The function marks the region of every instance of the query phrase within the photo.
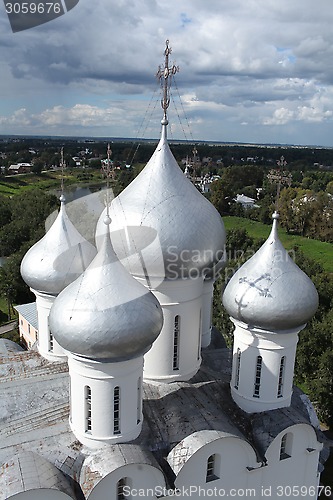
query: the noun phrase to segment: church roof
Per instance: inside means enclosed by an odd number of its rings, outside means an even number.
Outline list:
[[[3,356],[9,356],[14,353],[24,351],[24,349],[18,344],[8,339],[2,338],[0,338],[0,357]]]
[[[30,248],[23,258],[21,265],[21,273],[24,280],[32,289],[47,294],[56,295],[81,274],[96,254],[96,248],[83,238],[71,222],[67,215],[63,196],[61,196],[61,205],[59,213],[55,221],[43,238]]]
[[[307,407],[301,397],[301,391],[295,390],[290,410],[278,409],[251,416],[238,408],[231,398],[229,385],[231,365],[231,352],[226,348],[204,349],[201,369],[191,381],[154,385],[144,384],[143,407],[144,416],[143,431],[133,443],[116,445],[108,449],[91,452],[78,442],[69,427],[68,382],[67,364],[58,362],[49,363],[36,352],[27,351],[13,355],[10,359],[0,357],[0,388],[3,395],[0,411],[1,426],[0,433],[0,464],[6,464],[17,454],[28,451],[38,454],[65,474],[79,482],[86,497],[99,479],[112,472],[115,467],[138,462],[156,467],[164,472],[171,486],[175,474],[166,460],[168,456],[180,443],[184,443],[183,449],[191,453],[187,443],[193,444],[193,437],[197,436],[201,444],[213,435],[231,437],[244,440],[252,446],[260,463],[271,441],[284,427],[299,423],[312,424]],[[263,420],[269,418],[266,434]],[[321,433],[316,429],[319,439],[323,440]],[[0,500],[6,499],[0,493]]]
[[[81,470],[80,483],[85,494],[89,494],[102,478],[122,467],[129,465],[136,465],[140,467],[144,466],[149,467],[153,467],[161,472],[162,483],[163,477],[161,468],[156,459],[151,451],[137,444],[128,443],[109,445],[107,448],[95,451],[86,457]]]
[[[102,246],[97,255],[82,275],[65,289],[56,299],[52,307],[49,318],[49,322],[52,333],[60,345],[66,350],[72,353],[95,359],[107,359],[113,361],[118,361],[136,357],[147,351],[160,332],[163,324],[163,317],[161,308],[157,299],[151,292],[128,273],[119,261],[113,250],[108,229],[104,233]],[[105,221],[109,224],[110,218]]]
[[[64,474],[49,461],[37,454],[32,452],[26,451],[18,454],[11,458],[0,467],[0,478],[1,490],[7,498],[24,491],[44,489],[50,489],[65,493],[75,500],[74,492]]]
[[[247,325],[271,331],[283,331],[303,326],[314,314],[318,306],[318,295],[314,285],[308,276],[297,266],[283,246],[278,236],[277,225],[278,214],[274,213],[272,230],[267,240],[261,247],[233,276],[226,287],[223,296],[223,303],[229,315]]]

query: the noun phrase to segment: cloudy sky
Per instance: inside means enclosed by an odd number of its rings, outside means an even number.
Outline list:
[[[0,134],[61,135],[156,138],[159,134],[161,114],[159,89],[155,76],[158,65],[163,63],[163,53],[167,37],[173,49],[171,61],[180,66],[170,108],[171,134],[172,138],[253,143],[287,143],[291,144],[333,146],[333,0],[80,0],[77,6],[58,19],[26,31],[12,33],[3,2],[0,6]]]

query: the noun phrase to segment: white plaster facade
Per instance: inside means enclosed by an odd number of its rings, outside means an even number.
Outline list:
[[[164,323],[160,334],[144,357],[144,379],[151,382],[163,382],[168,383],[180,380],[188,380],[197,373],[201,363],[201,339],[202,317],[202,300],[203,280],[201,276],[195,279],[164,280],[156,289],[151,290],[159,301],[163,312]]]
[[[316,492],[319,482],[319,476],[317,468],[319,453],[322,448],[322,444],[318,442],[315,431],[309,424],[296,424],[284,430],[276,436],[267,449],[261,461],[249,442],[234,436],[216,437],[217,431],[205,431],[203,436],[197,433],[187,438],[169,453],[168,461],[176,474],[175,485],[180,493],[179,498],[185,499],[191,491],[190,498],[197,500],[206,496],[215,498],[224,497],[281,498],[285,499],[295,496],[302,496],[306,498],[317,498]],[[286,434],[291,442],[287,453],[281,453],[282,441]],[[213,473],[208,472],[213,466]]]
[[[289,406],[291,401],[293,383],[294,365],[299,328],[283,333],[266,331],[251,327],[231,318],[235,325],[233,355],[233,366],[231,382],[231,393],[234,400],[240,408],[249,413],[269,410]],[[259,367],[257,357],[261,358]]]
[[[43,293],[32,289],[30,290],[36,295],[36,304],[38,320],[38,350],[43,357],[50,361],[65,361],[67,357],[63,349],[53,337],[52,332],[50,332],[49,323],[49,317],[50,311],[56,297],[52,295]]]
[[[119,486],[121,481],[125,498],[140,498],[140,492],[146,491],[146,498],[155,499],[159,498],[153,493],[166,490],[166,483],[162,471],[151,465],[145,464],[128,464],[118,468],[103,478],[94,488],[89,496],[89,500],[119,500]]]
[[[119,442],[133,441],[140,433],[142,426],[142,394],[143,356],[121,362],[102,362],[68,353],[68,360],[70,379],[70,425],[74,434],[80,442],[92,449]]]
[[[214,289],[214,279],[207,279],[203,282],[202,305],[202,337],[201,346],[204,348],[209,346],[211,341],[212,314],[213,297]]]

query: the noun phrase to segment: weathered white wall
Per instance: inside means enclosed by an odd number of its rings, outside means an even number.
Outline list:
[[[224,488],[227,492],[232,488],[245,488],[249,486],[250,482],[250,476],[247,467],[258,467],[255,453],[250,444],[243,440],[235,437],[224,437],[211,442],[203,446],[194,453],[180,470],[175,481],[175,486],[182,491],[191,487],[200,487],[205,490],[210,490],[213,488]],[[207,460],[211,454],[216,454],[218,457],[216,475],[220,478],[206,483]],[[198,499],[204,495],[193,491],[192,499]]]
[[[318,497],[313,493],[319,483],[318,468],[319,453],[323,445],[317,441],[315,430],[309,424],[296,424],[283,431],[275,438],[266,451],[265,455],[266,463],[260,461],[251,445],[240,438],[232,437],[221,438],[206,444],[192,454],[176,475],[175,485],[184,495],[180,494],[177,498],[189,498],[186,494],[192,486],[191,498],[197,500],[205,496],[212,496],[209,492],[215,488],[226,493],[221,496],[239,498],[243,497],[262,498],[268,497],[275,499],[280,498],[285,499],[297,496],[310,499]],[[217,474],[220,478],[206,483],[207,458],[215,453],[219,457]],[[293,434],[292,445],[290,451],[290,457],[280,461],[281,438],[287,432]],[[184,448],[184,455],[189,451]],[[301,487],[303,487],[303,493],[301,496]],[[214,498],[220,497],[215,494]]]
[[[129,479],[130,488],[133,488],[133,493],[135,493],[134,489],[138,491],[137,498],[158,498],[154,495],[150,496],[139,495],[139,490],[146,491],[151,488],[155,492],[165,488],[165,480],[162,472],[153,466],[145,464],[128,464],[128,465],[120,467],[102,479],[95,487],[89,495],[89,500],[117,500],[117,482],[124,477]],[[135,495],[128,497],[131,498],[135,498]]]
[[[279,492],[285,493],[281,498],[288,498],[295,497],[297,494],[290,494],[289,487],[298,487],[308,488],[308,493],[304,498],[318,498],[311,493],[310,487],[315,487],[319,484],[318,467],[319,453],[322,448],[322,444],[317,441],[316,433],[310,425],[304,424],[298,424],[290,427],[279,434],[270,445],[266,453],[267,462],[268,466],[264,468],[262,478],[262,484],[264,488],[272,487],[272,497],[280,497]],[[280,460],[280,449],[282,436],[287,433],[292,434],[292,444],[290,452],[290,458]],[[278,487],[283,485],[283,489]],[[314,451],[307,451],[311,449]]]

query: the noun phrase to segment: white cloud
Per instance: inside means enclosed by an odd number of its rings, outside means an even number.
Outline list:
[[[331,145],[333,97],[333,33],[331,29],[333,16],[329,0],[246,0],[211,0],[207,3],[200,0],[148,0],[142,3],[131,0],[113,0],[111,8],[108,0],[93,2],[82,0],[68,14],[37,28],[12,35],[6,17],[0,18],[0,62],[2,69],[0,88],[1,114],[0,133],[61,133],[134,136],[145,113],[150,95],[156,86],[154,75],[158,66],[163,60],[164,40],[169,37],[174,50],[170,58],[182,67],[177,81],[194,135],[197,139],[253,142],[254,136],[263,142],[275,142],[277,125],[285,128],[284,142],[304,143],[317,135],[324,144]],[[160,121],[156,116],[155,125],[148,126],[147,133],[157,135]],[[181,134],[181,127],[174,125],[174,132]],[[294,124],[288,131],[287,124]]]

